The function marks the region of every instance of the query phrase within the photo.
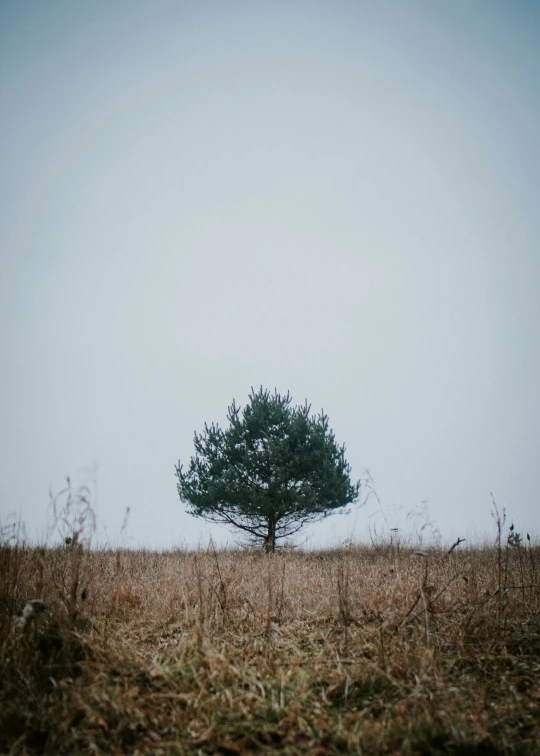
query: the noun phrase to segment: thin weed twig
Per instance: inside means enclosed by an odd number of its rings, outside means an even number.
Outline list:
[[[343,628],[345,654],[348,655],[349,637],[349,626],[351,619],[349,596],[350,572],[350,557],[351,543],[349,542],[346,553],[346,558],[341,557],[338,563],[337,581],[339,614]]]
[[[498,604],[498,630],[500,635],[502,631],[503,607],[503,591],[502,593],[503,583],[502,554],[502,533],[506,518],[506,512],[504,508],[500,514],[494,497],[491,493],[492,501],[492,516],[495,521],[497,529],[496,543],[497,551],[497,556]]]
[[[463,542],[465,542],[466,539],[465,539],[458,537],[456,541],[454,542],[450,548],[447,553],[447,555],[450,555],[454,550],[456,548]]]
[[[285,576],[286,564],[285,559],[283,562],[281,580],[280,595],[278,607],[277,622],[280,626],[282,622],[282,615],[284,602],[284,598]]]
[[[273,590],[271,566],[272,560],[272,555],[267,555],[268,566],[267,581],[267,616],[265,630],[265,637],[267,641],[269,641],[272,633],[272,619],[273,597]]]
[[[203,576],[197,554],[194,554],[194,561],[197,584],[198,596],[199,621],[198,624],[198,637],[199,645],[201,644],[204,630],[206,616],[205,615],[205,606],[203,586],[202,587]]]
[[[525,582],[522,551],[522,546],[519,541],[517,544],[519,564],[521,581],[522,585],[522,602],[523,610],[526,611],[526,598],[524,582]]]
[[[221,597],[218,594],[213,587],[213,585],[211,586],[215,593],[222,611],[224,625],[229,617],[227,595],[227,588],[222,576],[219,561],[213,540],[211,538],[210,543],[212,549],[217,571],[220,583]]]

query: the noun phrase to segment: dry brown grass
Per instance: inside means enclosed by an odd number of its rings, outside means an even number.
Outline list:
[[[1,634],[0,751],[7,754],[246,754],[253,753],[312,754],[537,753],[540,736],[540,551],[530,546],[456,549],[449,555],[437,549],[420,556],[411,549],[354,547],[310,553],[292,552],[264,556],[254,552],[171,552],[90,551],[75,544],[61,548],[37,549],[11,543],[0,549],[0,628]],[[22,628],[13,626],[28,599],[42,598],[47,608]]]

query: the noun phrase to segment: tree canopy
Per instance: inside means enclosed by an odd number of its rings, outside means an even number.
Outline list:
[[[194,436],[195,453],[185,471],[179,461],[175,469],[179,498],[188,505],[188,512],[210,522],[226,524],[246,533],[250,540],[264,545],[267,551],[275,551],[276,541],[292,535],[307,524],[320,520],[358,500],[360,483],[351,483],[349,466],[345,459],[345,445],[338,446],[325,414],[311,415],[310,404],[293,407],[290,394],[271,393],[261,387],[256,393],[252,388],[248,403],[242,410],[234,401],[228,410],[229,427],[223,430],[216,424],[205,425],[203,432]]]

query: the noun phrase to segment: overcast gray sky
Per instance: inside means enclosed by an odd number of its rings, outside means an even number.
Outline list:
[[[57,490],[68,473],[78,483],[94,468],[101,539],[117,543],[126,507],[132,508],[124,544],[164,547],[197,543],[213,533],[219,543],[235,540],[229,532],[189,517],[177,498],[174,464],[192,455],[193,433],[209,421],[224,422],[232,398],[245,405],[251,386],[275,388],[328,413],[338,441],[345,443],[355,479],[369,468],[390,527],[412,527],[411,512],[430,519],[446,541],[492,532],[490,491],[520,528],[539,535],[540,387],[540,5],[533,0],[373,1],[124,1],[0,0],[0,225],[1,229],[0,516],[21,515],[32,535],[43,531],[51,486]],[[334,517],[307,532],[312,545],[368,536],[368,527],[386,527],[372,506],[347,517]]]

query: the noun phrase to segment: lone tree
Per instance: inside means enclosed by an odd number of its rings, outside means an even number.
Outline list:
[[[194,436],[195,454],[185,472],[180,462],[176,468],[177,486],[180,499],[188,504],[189,513],[215,523],[227,524],[247,533],[253,542],[263,544],[267,552],[275,551],[276,541],[296,533],[306,524],[324,519],[335,511],[358,500],[360,483],[351,484],[350,468],[345,459],[345,447],[337,445],[326,415],[311,416],[309,405],[292,407],[290,394],[271,393],[261,388],[257,393],[252,389],[248,403],[242,410],[233,402],[228,411],[229,428],[223,430],[215,424],[205,425],[204,432]]]

